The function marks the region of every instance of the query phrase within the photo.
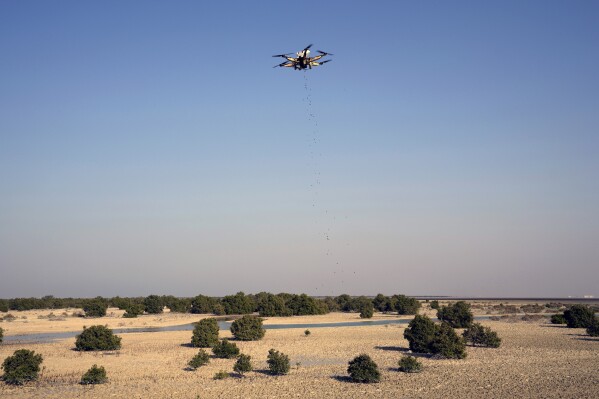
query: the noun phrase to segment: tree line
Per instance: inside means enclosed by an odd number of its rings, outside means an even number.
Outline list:
[[[115,307],[125,311],[124,317],[135,317],[144,313],[153,314],[162,313],[165,307],[172,312],[202,314],[229,315],[257,313],[261,316],[269,317],[276,316],[311,315],[325,314],[333,311],[352,312],[360,312],[363,317],[371,317],[373,311],[403,314],[416,314],[420,306],[420,302],[414,298],[403,295],[386,296],[380,293],[374,298],[363,296],[353,297],[347,294],[343,294],[336,297],[317,298],[302,294],[279,293],[275,294],[264,292],[250,294],[238,293],[221,297],[212,297],[204,295],[198,295],[194,297],[177,297],[170,295],[150,295],[146,297],[76,298],[58,298],[50,295],[39,298],[22,298],[0,299],[0,312],[46,309],[82,308],[86,316],[97,317],[105,316],[108,307]]]

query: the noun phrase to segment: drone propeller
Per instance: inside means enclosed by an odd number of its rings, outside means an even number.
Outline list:
[[[289,63],[289,61],[284,61],[286,62],[283,62],[280,64],[273,66],[273,68],[280,67],[282,67]]]
[[[305,51],[311,48],[313,44],[308,45],[306,48],[305,47],[303,51]]]
[[[287,53],[285,54],[274,55],[271,57],[288,57],[286,56],[291,55],[294,53]]]
[[[333,55],[335,54],[325,52],[320,50],[317,50],[317,52],[324,56],[329,55]]]
[[[318,63],[321,65],[322,65],[328,62],[333,61],[331,60],[326,60]]]

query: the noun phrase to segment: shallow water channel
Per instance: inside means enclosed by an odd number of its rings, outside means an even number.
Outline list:
[[[383,320],[367,320],[346,322],[326,323],[307,323],[285,324],[268,324],[263,326],[265,330],[273,329],[316,328],[348,327],[365,326],[375,326],[393,324],[408,324],[412,319],[385,319]],[[82,331],[68,331],[70,332],[50,333],[45,333],[13,335],[8,335],[4,337],[4,344],[47,343],[57,340],[72,338],[76,337]],[[158,332],[181,331],[190,331],[194,329],[196,323],[189,323],[181,325],[160,327],[117,328],[112,330],[116,334],[139,333]],[[217,322],[220,330],[229,330],[232,322],[222,320]],[[489,316],[475,316],[475,320],[484,320],[489,319]]]

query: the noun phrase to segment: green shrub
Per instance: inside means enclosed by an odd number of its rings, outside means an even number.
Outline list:
[[[117,350],[121,348],[121,338],[113,334],[112,330],[111,330],[105,326],[100,325],[96,325],[88,328],[84,327],[83,332],[76,336],[76,349],[79,351],[112,350]]]
[[[436,310],[438,310],[440,307],[439,302],[438,300],[434,300],[430,302],[430,308]]]
[[[410,350],[417,353],[429,353],[430,349],[429,348],[430,343],[433,339],[435,333],[436,327],[433,321],[429,317],[421,315],[416,315],[412,321],[408,325],[404,332],[404,338],[408,340]]]
[[[411,356],[405,356],[400,359],[398,363],[399,371],[409,373],[419,373],[422,369],[422,365],[415,357]]]
[[[230,377],[230,374],[227,372],[223,370],[220,371],[214,374],[213,379],[218,380],[220,380],[225,379]]]
[[[4,299],[0,299],[0,312],[8,312],[9,308],[9,304],[8,300]]]
[[[265,334],[265,329],[264,331],[262,320],[260,317],[248,315],[246,315],[241,318],[233,322],[230,328],[231,333],[236,337],[234,338],[244,341],[250,341],[259,340],[263,338]]]
[[[194,347],[200,347],[205,348],[212,347],[218,343],[219,329],[218,324],[216,319],[212,318],[206,318],[199,321],[195,326],[192,337],[191,344]]]
[[[222,300],[222,304],[224,307],[226,314],[248,314],[254,312],[255,308],[255,304],[250,296],[245,295],[243,292],[239,292],[234,295],[225,296]]]
[[[102,366],[98,367],[95,363],[82,377],[80,383],[84,385],[98,384],[102,384],[108,381],[106,374],[105,368]]]
[[[38,376],[43,359],[41,355],[29,350],[23,349],[15,351],[13,355],[6,358],[2,364],[2,368],[4,371],[3,379],[7,384],[16,385],[22,385],[27,382],[36,380]]]
[[[0,345],[3,341],[3,337],[4,331],[0,326]]]
[[[242,375],[246,372],[252,371],[251,356],[243,354],[240,354],[236,362],[233,367],[233,370],[241,375]]]
[[[587,306],[583,305],[573,305],[568,309],[564,311],[564,316],[566,323],[569,328],[585,328],[589,327],[592,323],[594,319],[594,313],[592,309]]]
[[[384,312],[389,310],[391,306],[390,303],[391,302],[390,298],[384,295],[379,293],[372,301],[374,308],[378,310],[380,312]]]
[[[594,337],[598,337],[599,335],[599,318],[595,317],[591,323],[587,328],[587,332],[590,336]]]
[[[257,310],[260,316],[272,317],[283,316],[292,316],[292,311],[286,307],[286,303],[284,298],[278,295],[274,295],[269,293],[262,292],[256,295]]]
[[[213,346],[212,350],[214,354],[217,358],[225,358],[229,359],[234,358],[239,354],[239,349],[235,343],[230,343],[227,339],[223,339],[218,343]]]
[[[551,316],[550,320],[552,324],[566,324],[566,320],[563,313],[559,313]]]
[[[163,302],[161,297],[157,295],[150,295],[144,299],[144,310],[149,314],[158,314],[163,313]]]
[[[421,305],[417,299],[403,295],[394,295],[391,299],[392,305],[399,315],[416,315]]]
[[[365,301],[360,304],[360,318],[372,318],[374,314],[374,307],[371,301]]]
[[[200,367],[209,363],[209,356],[207,352],[202,349],[199,350],[199,351],[188,363],[189,368],[195,370]]]
[[[288,373],[290,369],[290,362],[288,356],[274,349],[270,349],[267,357],[267,361],[269,368],[270,372],[275,375],[283,375]]]
[[[497,348],[501,345],[501,340],[498,336],[497,333],[491,330],[490,327],[485,327],[478,323],[472,323],[463,333],[463,337],[465,341],[470,343],[474,346],[481,346],[486,347]]]
[[[366,354],[362,354],[349,361],[348,372],[352,381],[362,383],[375,383],[380,381],[380,373],[377,364]]]
[[[93,299],[88,300],[84,303],[83,308],[86,317],[105,317],[108,306],[107,302],[101,297],[97,297]]]
[[[429,353],[436,354],[449,359],[462,359],[466,357],[465,346],[463,339],[459,336],[457,334],[450,324],[443,322],[440,326],[436,326],[436,330],[433,339],[429,345]]]
[[[306,329],[304,332],[304,334],[306,337],[310,335],[311,334],[310,330]]]
[[[132,302],[128,304],[127,304],[125,309],[125,313],[123,315],[124,318],[135,318],[138,316],[143,314],[145,309],[144,305],[138,303]]]
[[[442,321],[449,323],[451,327],[456,328],[466,328],[472,323],[473,319],[473,315],[470,309],[470,305],[463,301],[459,301],[454,304],[450,304],[446,306],[441,307],[437,312],[437,317]]]
[[[214,313],[214,308],[217,303],[216,299],[206,296],[202,295],[198,295],[191,300],[191,307],[190,312],[194,314],[205,314]]]

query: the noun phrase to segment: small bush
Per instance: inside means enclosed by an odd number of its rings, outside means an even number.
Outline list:
[[[290,362],[288,356],[280,352],[270,348],[267,358],[267,362],[270,370],[272,374],[277,375],[283,375],[288,373],[290,369]]]
[[[564,311],[564,316],[566,323],[569,328],[585,328],[589,327],[592,323],[594,319],[594,313],[592,309],[587,306],[583,305],[573,305],[568,309]]]
[[[590,336],[595,337],[599,337],[599,318],[595,317],[594,318],[592,322],[587,328],[587,332]]]
[[[411,356],[405,356],[400,359],[398,363],[399,371],[409,373],[419,373],[422,369],[422,365],[415,357]]]
[[[2,364],[2,368],[4,371],[3,379],[7,384],[16,385],[22,385],[27,382],[36,380],[38,376],[43,359],[41,355],[29,350],[23,349],[15,351],[13,355],[6,358]]]
[[[259,340],[263,338],[265,334],[265,330],[263,326],[262,318],[255,316],[250,315],[246,315],[241,318],[233,322],[230,328],[231,333],[236,337],[234,338],[244,341],[252,341]]]
[[[225,379],[230,377],[230,374],[227,372],[223,370],[220,371],[214,374],[213,378],[216,380],[220,380]]]
[[[311,334],[310,330],[306,329],[304,332],[304,334],[306,337],[310,335]]]
[[[80,351],[111,350],[117,350],[121,348],[121,337],[115,336],[111,330],[105,326],[100,325],[96,325],[88,328],[84,327],[83,332],[76,336],[76,349]]]
[[[430,308],[436,310],[438,310],[440,307],[439,302],[438,300],[434,300],[430,302]]]
[[[199,351],[188,363],[189,368],[195,370],[200,367],[209,363],[209,356],[207,352],[202,349],[199,350]]]
[[[85,313],[85,317],[102,317],[106,316],[107,306],[108,308],[107,302],[101,297],[94,298],[96,299],[87,300],[83,306],[83,309]]]
[[[82,377],[80,383],[84,385],[98,384],[102,384],[108,381],[106,374],[105,368],[102,366],[98,367],[95,363]]]
[[[0,326],[0,345],[3,341],[3,337],[4,331]]]
[[[463,332],[463,336],[466,342],[470,343],[474,346],[481,346],[486,347],[497,348],[501,345],[501,340],[498,336],[496,332],[492,331],[489,327],[485,327],[478,323],[472,323],[470,327]]]
[[[463,301],[459,301],[454,304],[450,304],[446,306],[441,307],[437,312],[437,317],[442,321],[449,323],[451,327],[456,328],[466,328],[472,323],[473,319],[473,315],[470,309],[470,305]]]
[[[233,370],[241,375],[242,375],[246,372],[252,371],[251,356],[243,354],[240,354],[236,362],[233,367]]]
[[[132,302],[132,303],[127,304],[125,308],[125,312],[123,315],[124,318],[135,318],[143,314],[145,309],[144,305],[143,305],[139,303]]]
[[[380,381],[380,373],[377,364],[366,354],[362,354],[349,361],[348,372],[352,381],[362,383],[375,383]]]
[[[550,320],[552,324],[557,324],[561,325],[562,324],[566,324],[566,320],[563,313],[559,313],[551,316]]]
[[[374,307],[371,301],[364,301],[360,306],[360,318],[372,318],[374,314]]]
[[[223,339],[223,340],[213,346],[212,350],[214,354],[217,358],[225,358],[229,359],[234,358],[239,354],[239,349],[235,343],[230,343],[227,339]]]
[[[391,299],[394,308],[398,313],[400,315],[408,315],[417,314],[419,309],[421,306],[420,302],[417,299],[403,295],[394,295]]]
[[[218,343],[219,329],[218,324],[216,319],[212,318],[206,318],[199,321],[194,328],[191,342],[192,346],[205,348],[212,347]]]
[[[417,353],[429,353],[430,351],[429,347],[430,343],[433,339],[435,333],[436,327],[433,321],[429,317],[421,315],[416,315],[412,321],[408,325],[404,332],[404,336],[408,341],[410,350]]]
[[[429,349],[430,353],[439,355],[445,358],[452,359],[462,359],[466,357],[465,346],[463,339],[459,336],[457,334],[450,324],[444,322],[439,326],[437,326],[433,339],[429,345]]]

